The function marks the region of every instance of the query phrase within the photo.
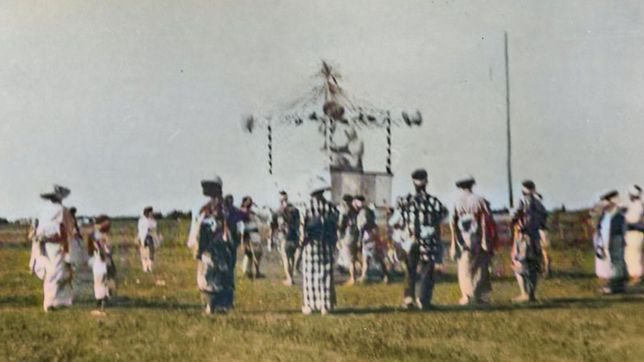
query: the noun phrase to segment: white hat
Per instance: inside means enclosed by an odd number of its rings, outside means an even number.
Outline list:
[[[630,186],[628,190],[629,195],[635,197],[640,197],[642,192],[642,190],[640,186],[633,184],[635,185]]]

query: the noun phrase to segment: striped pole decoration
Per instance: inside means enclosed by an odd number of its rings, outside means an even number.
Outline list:
[[[330,125],[331,129],[328,133],[328,144],[330,148],[332,144],[333,146],[333,123],[334,123],[333,119],[330,119]],[[329,164],[332,165],[333,163],[333,153],[331,152],[329,152]]]
[[[391,163],[392,159],[392,149],[391,147],[392,143],[392,139],[391,118],[388,111],[387,113],[386,124],[386,133],[387,151],[386,168],[386,172],[390,175],[392,175]]]
[[[272,128],[271,124],[268,124],[267,131],[268,129],[268,162],[269,174],[271,175],[273,174],[273,170],[272,149]]]

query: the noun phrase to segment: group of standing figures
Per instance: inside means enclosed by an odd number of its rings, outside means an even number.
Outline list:
[[[337,206],[326,197],[331,185],[322,178],[315,178],[308,202],[295,205],[289,202],[287,192],[280,192],[280,208],[268,219],[271,226],[270,239],[278,239],[287,286],[293,285],[294,270],[300,269],[302,276],[302,312],[307,315],[315,311],[325,314],[332,312],[336,304],[334,273],[337,252],[337,265],[349,273],[348,285],[364,280],[370,263],[380,263],[385,283],[390,272],[385,261],[387,251],[382,240],[374,211],[365,205],[365,197],[344,195],[341,205]],[[259,228],[260,218],[252,209],[254,203],[250,197],[243,198],[240,208],[236,208],[231,195],[224,196],[221,177],[201,181],[203,195],[209,198],[193,211],[187,245],[197,261],[197,286],[202,295],[206,313],[225,312],[233,308],[235,300],[235,272],[238,248],[243,248],[243,271],[253,278],[261,276],[259,268],[262,252]],[[406,273],[403,306],[408,309],[431,309],[437,265],[442,265],[444,252],[441,240],[441,225],[450,213],[439,199],[427,192],[427,172],[420,168],[411,174],[415,191],[398,199],[397,205],[388,212],[387,222],[395,258],[403,262]],[[449,255],[456,263],[461,296],[460,304],[485,304],[490,302],[491,285],[490,266],[497,244],[497,229],[488,201],[474,192],[475,178],[467,177],[454,183],[461,193],[451,214]],[[605,281],[602,293],[623,293],[629,274],[633,284],[639,284],[642,273],[642,243],[644,236],[644,206],[641,200],[641,189],[635,185],[629,189],[629,202],[622,206],[617,190],[603,194],[595,213],[597,219],[594,239],[597,276]],[[53,191],[40,195],[48,201],[34,228],[30,270],[44,281],[44,310],[71,305],[74,268],[83,262],[79,251],[83,242],[73,209],[68,209],[61,204],[70,190],[56,185]],[[548,215],[533,181],[522,182],[522,200],[512,214],[512,238],[511,263],[520,291],[514,302],[535,301],[539,274],[549,271],[547,224]],[[101,308],[113,293],[115,269],[108,240],[110,218],[100,215],[93,223],[87,239],[88,262],[94,277],[94,294]],[[156,249],[161,242],[152,208],[148,206],[139,220],[137,237],[143,270],[151,273]],[[356,264],[360,265],[361,276],[356,278]]]

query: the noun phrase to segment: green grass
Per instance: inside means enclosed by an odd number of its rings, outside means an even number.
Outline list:
[[[229,315],[203,316],[195,280],[195,263],[182,245],[185,224],[167,223],[163,226],[168,244],[160,250],[154,275],[142,274],[136,250],[126,244],[133,234],[133,225],[121,224],[114,233],[118,274],[117,303],[108,309],[106,317],[97,317],[90,314],[94,306],[89,276],[81,273],[83,279],[78,291],[79,295],[73,308],[45,314],[42,310],[42,286],[40,281],[26,272],[30,249],[23,244],[6,241],[0,244],[0,359],[20,361],[33,360],[216,360],[220,361],[237,360],[485,360],[566,361],[591,360],[644,361],[644,299],[637,293],[613,297],[601,297],[595,292],[599,285],[592,272],[593,262],[591,253],[576,249],[554,250],[555,276],[541,283],[539,290],[540,303],[529,306],[513,306],[508,300],[517,293],[516,284],[510,274],[494,279],[493,306],[477,309],[454,306],[460,295],[451,262],[447,274],[440,278],[435,290],[435,302],[440,309],[430,312],[405,312],[398,309],[402,296],[402,283],[383,285],[377,283],[350,287],[338,286],[338,312],[328,316],[302,316],[299,311],[301,294],[298,287],[287,288],[281,285],[282,276],[277,254],[270,255],[265,265],[267,278],[255,281],[238,278],[237,308]],[[165,280],[166,286],[156,286],[156,279]]]

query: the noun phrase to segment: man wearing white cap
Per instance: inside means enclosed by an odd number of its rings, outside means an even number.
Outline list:
[[[43,307],[46,312],[59,307],[67,307],[72,305],[73,294],[72,287],[73,272],[70,263],[69,244],[74,232],[74,223],[73,218],[69,210],[61,202],[70,194],[70,190],[62,186],[55,185],[53,191],[41,194],[41,198],[49,201],[44,205],[38,217],[34,240],[37,246],[32,249],[32,271],[43,280],[44,298]]]
[[[629,188],[629,195],[630,199],[627,205],[625,216],[627,230],[625,236],[626,247],[625,250],[625,260],[628,272],[631,279],[631,285],[638,285],[641,280],[643,266],[642,259],[642,248],[644,236],[644,205],[641,199],[642,190],[638,185],[634,185]]]
[[[451,224],[451,243],[450,256],[457,261],[459,285],[462,293],[459,303],[463,305],[473,303],[490,303],[489,295],[491,291],[491,285],[489,271],[489,265],[493,249],[491,237],[488,233],[489,225],[493,220],[485,199],[473,193],[472,189],[476,180],[472,177],[466,177],[456,182],[456,186],[463,192],[456,203]]]

